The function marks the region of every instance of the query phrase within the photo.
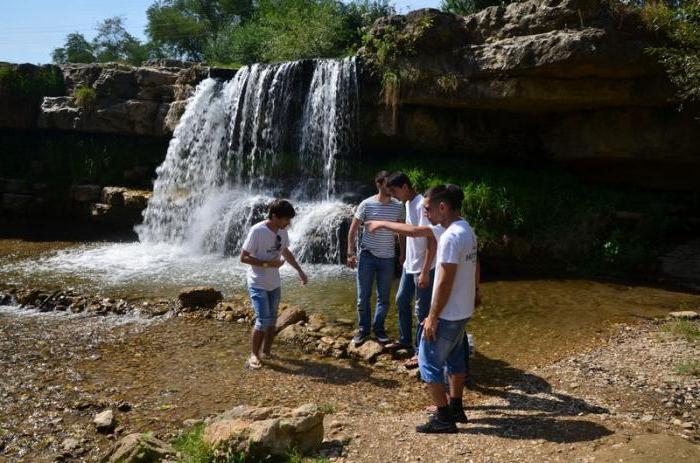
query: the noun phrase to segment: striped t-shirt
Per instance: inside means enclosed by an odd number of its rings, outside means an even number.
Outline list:
[[[393,198],[389,201],[385,203],[380,202],[375,195],[361,202],[354,216],[363,223],[367,221],[380,221],[405,222],[405,208],[401,202]],[[363,227],[363,232],[360,243],[360,250],[367,250],[375,256],[381,258],[391,258],[395,257],[395,240],[394,233],[383,229],[369,234]]]

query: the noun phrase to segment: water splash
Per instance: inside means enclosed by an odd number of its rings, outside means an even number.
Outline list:
[[[229,255],[236,254],[250,225],[262,219],[266,205],[275,196],[293,196],[298,212],[291,233],[291,245],[303,261],[337,263],[341,260],[342,238],[338,231],[351,218],[352,210],[334,197],[344,163],[357,149],[357,72],[355,58],[340,60],[307,60],[269,65],[257,64],[241,68],[233,79],[225,83],[210,78],[200,83],[175,131],[164,162],[158,169],[153,196],[145,212],[143,225],[136,228],[143,243],[169,243],[183,246],[191,251]]]

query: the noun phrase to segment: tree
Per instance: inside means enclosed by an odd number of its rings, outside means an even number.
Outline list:
[[[57,48],[52,52],[52,56],[53,62],[58,64],[71,63],[91,63],[96,61],[93,46],[87,41],[83,35],[77,32],[75,32],[67,35],[66,40],[63,47]]]
[[[440,9],[444,11],[460,15],[467,15],[475,13],[482,10],[486,7],[503,5],[514,2],[512,0],[441,0]]]
[[[114,17],[105,19],[97,28],[97,34],[93,42],[96,57],[99,62],[120,61],[126,62],[137,65],[147,58],[147,48],[141,44],[139,40],[129,34],[123,24],[124,20],[122,17],[116,16]]]
[[[171,56],[185,58],[198,61],[204,58],[204,51],[208,43],[215,43],[219,40],[222,33],[230,34],[232,26],[240,25],[252,15],[254,9],[253,0],[159,0],[152,4],[147,11],[148,23],[146,31],[153,44]]]

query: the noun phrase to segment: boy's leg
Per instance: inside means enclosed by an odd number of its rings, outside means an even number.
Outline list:
[[[466,376],[466,371],[467,359],[465,356],[465,349],[464,345],[467,344],[467,338],[464,332],[464,328],[466,324],[466,319],[462,327],[462,333],[461,338],[448,357],[446,362],[447,366],[449,389],[449,402],[450,410],[456,422],[467,423],[467,418],[464,412],[462,400]]]
[[[412,331],[412,318],[411,303],[414,297],[416,287],[414,283],[414,275],[406,273],[404,268],[397,292],[396,301],[398,311],[399,331],[399,343],[406,347],[411,345]]]
[[[432,294],[435,270],[431,270],[429,280],[429,285],[425,288],[419,288],[417,283],[418,277],[416,274],[415,279],[415,284],[417,297],[416,312],[417,324],[420,325],[429,313],[432,299]],[[417,353],[420,342],[419,336],[422,332],[417,329],[416,334],[415,347]]]
[[[251,337],[251,353],[257,358],[258,356],[265,337],[265,327],[264,325],[266,316],[269,311],[267,294],[265,290],[254,288],[249,288],[248,291],[255,314],[256,318]]]
[[[268,325],[265,329],[265,335],[263,348],[263,352],[268,356],[270,355],[272,345],[276,332],[276,322],[278,309],[281,296],[281,287],[267,292],[268,303],[270,308],[269,313],[269,320]]]
[[[357,289],[357,304],[358,322],[359,330],[358,334],[365,336],[369,335],[371,327],[370,316],[370,308],[372,285],[374,279],[375,269],[372,261],[373,257],[369,252],[361,252],[358,261],[358,267],[356,275]]]
[[[388,340],[385,329],[385,320],[388,309],[390,306],[390,301],[391,285],[394,273],[394,258],[376,258],[377,294],[377,305],[374,318],[374,332],[380,342],[387,342]]]

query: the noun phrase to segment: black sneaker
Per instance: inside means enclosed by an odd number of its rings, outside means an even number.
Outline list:
[[[453,418],[456,423],[468,423],[468,419],[463,409],[458,409],[460,410],[452,410],[452,416]]]
[[[422,425],[416,426],[416,432],[421,433],[457,433],[458,429],[454,421],[444,421],[437,416],[433,414],[430,418],[428,422]]]
[[[367,339],[368,335],[360,333],[358,333],[353,337],[352,342],[354,346],[359,346],[363,344]]]
[[[468,419],[463,409],[461,410],[452,410],[452,417],[455,423],[468,423]],[[437,416],[437,412],[430,412],[429,415],[431,418]]]

